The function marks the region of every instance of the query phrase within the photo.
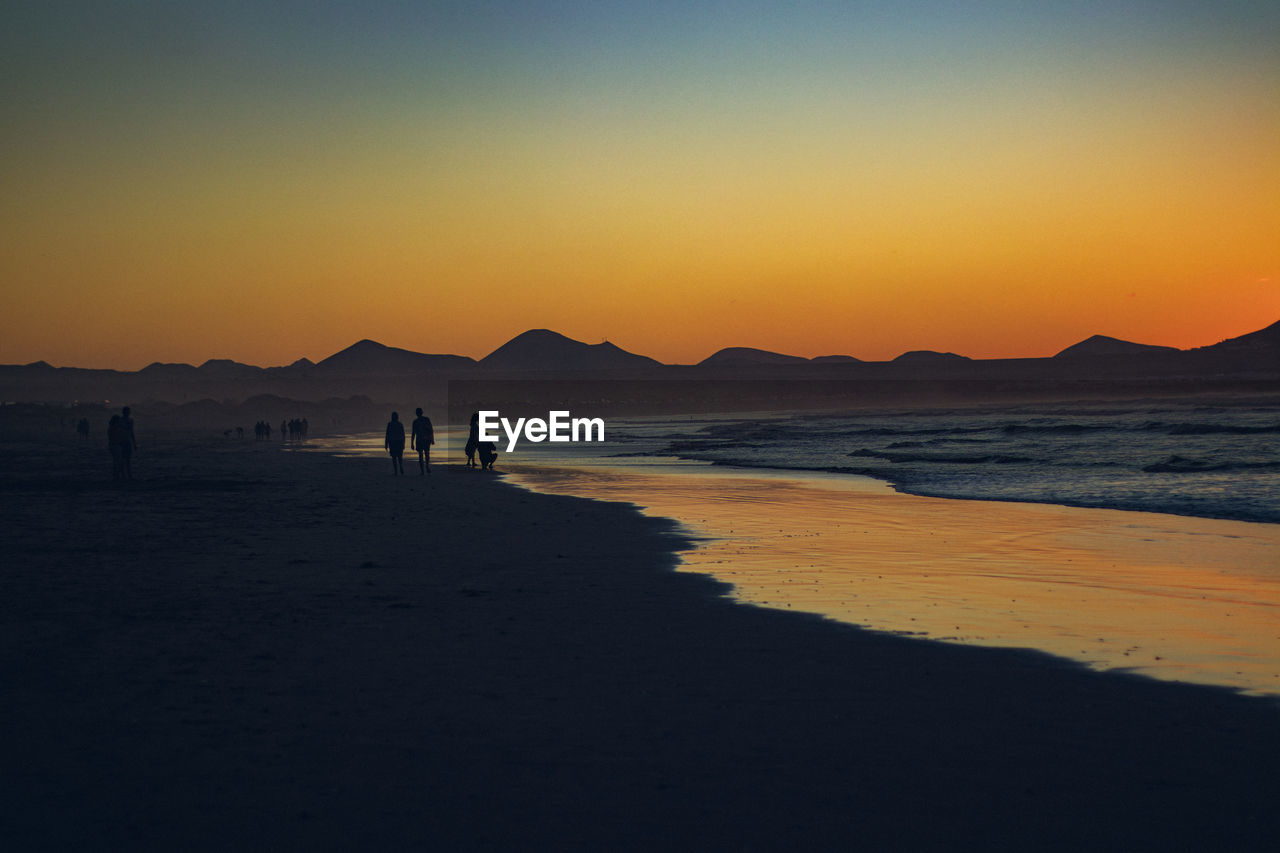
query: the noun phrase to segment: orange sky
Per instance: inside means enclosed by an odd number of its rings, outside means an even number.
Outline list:
[[[128,38],[174,38],[173,32],[126,34],[93,52],[99,30],[64,39],[33,11],[17,27],[6,91],[0,211],[0,361],[136,369],[148,363],[225,357],[263,365],[322,358],[363,337],[414,350],[482,356],[522,330],[543,326],[591,343],[603,339],[667,362],[694,362],[724,346],[752,346],[806,356],[843,353],[874,360],[925,347],[979,357],[1046,356],[1093,333],[1188,348],[1255,330],[1280,318],[1280,64],[1254,36],[1246,4],[1230,4],[1219,30],[1179,15],[1091,32],[1092,22],[1045,17],[957,31],[911,19],[780,21],[732,28],[721,20],[648,23],[630,36],[608,26],[621,5],[567,33],[562,22],[518,38],[486,18],[428,50],[429,36],[379,16],[354,42],[324,28],[275,32],[288,43],[252,42],[250,21],[204,20],[208,41],[164,51]]]

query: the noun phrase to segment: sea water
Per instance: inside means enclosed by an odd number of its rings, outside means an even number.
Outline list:
[[[1242,401],[1233,405],[1175,404],[1046,405],[987,409],[927,410],[849,414],[813,414],[722,417],[671,423],[653,421],[610,424],[614,456],[669,457],[739,467],[856,474],[884,480],[905,493],[935,497],[1047,503],[1168,513],[1202,517],[1280,523],[1280,404]]]

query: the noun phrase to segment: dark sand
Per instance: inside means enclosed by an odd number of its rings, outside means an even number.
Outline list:
[[[3,445],[0,682],[4,686],[0,849],[201,849],[1162,850],[1274,850],[1280,830],[1280,713],[1275,703],[1214,690],[1097,673],[1036,654],[947,645],[880,635],[806,616],[733,604],[713,580],[672,571],[676,533],[627,506],[527,493],[488,475],[438,465],[434,477],[392,479],[386,460],[341,459],[235,440],[202,445],[150,440],[137,458],[139,481],[124,489],[109,483],[104,450],[68,440],[50,445]]]

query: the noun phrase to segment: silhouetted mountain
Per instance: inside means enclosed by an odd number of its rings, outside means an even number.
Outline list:
[[[700,362],[698,366],[737,366],[793,364],[809,363],[807,358],[789,355],[748,347],[729,347],[720,350]]]
[[[1123,356],[1162,353],[1175,353],[1180,351],[1172,347],[1140,344],[1102,335],[1094,335],[1057,353],[1053,358],[1066,358]]]
[[[535,329],[520,334],[480,360],[479,365],[488,368],[542,370],[591,370],[636,368],[661,366],[656,360],[628,352],[611,343],[587,344],[545,329]]]
[[[829,355],[825,356],[821,356],[810,359],[811,362],[816,364],[833,363],[862,363],[862,360],[852,356],[846,355]]]
[[[922,350],[906,352],[894,359],[892,363],[924,367],[959,363],[972,361],[968,357],[949,352],[945,353],[933,351]]]
[[[16,381],[33,380],[55,376],[59,369],[42,360],[25,364],[0,364],[0,378],[11,379]]]
[[[183,363],[171,363],[153,362],[137,372],[138,376],[150,380],[171,381],[193,380],[199,378],[200,374],[197,368],[189,364]]]
[[[264,368],[263,374],[278,381],[286,381],[292,379],[301,379],[310,376],[316,365],[307,358],[301,358],[286,366],[279,366]]]
[[[262,368],[237,362],[229,359],[209,359],[200,365],[197,369],[202,376],[215,379],[237,379],[253,377],[261,373]]]
[[[1192,352],[1228,352],[1259,351],[1275,351],[1280,350],[1280,321],[1258,331],[1222,341],[1210,346],[1198,348]]]
[[[388,346],[366,339],[320,361],[315,367],[322,372],[335,373],[381,375],[404,374],[470,367],[475,364],[474,360],[463,356],[440,354],[425,354]]]

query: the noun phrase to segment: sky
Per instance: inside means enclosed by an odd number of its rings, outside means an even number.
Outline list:
[[[672,363],[694,362],[727,345],[885,360],[913,348],[951,351],[978,358],[1047,356],[1094,333],[1186,348],[1253,331],[1280,319],[1280,2],[1084,0],[1033,2],[613,2],[447,2],[22,1],[6,4],[0,29],[0,362],[124,368],[225,357],[264,366],[325,357],[364,337],[411,350],[481,357],[526,328],[550,328],[588,343],[603,340]]]

